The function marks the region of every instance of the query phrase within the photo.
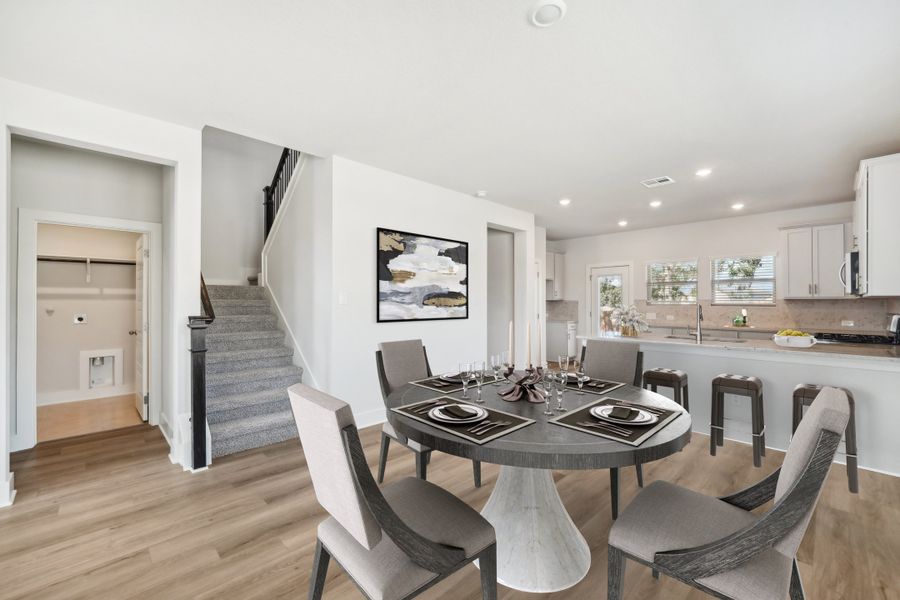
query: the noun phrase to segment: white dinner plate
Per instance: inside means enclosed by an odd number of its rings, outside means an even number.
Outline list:
[[[440,379],[444,381],[458,383],[462,383],[462,377],[457,373],[449,373],[440,375]]]
[[[445,413],[444,410],[449,405],[432,408],[428,413],[429,418],[439,422],[450,424],[467,424],[479,422],[487,418],[488,414],[486,410],[482,408],[466,404],[455,404],[458,406],[471,413],[471,417],[461,419]]]
[[[599,419],[612,423],[624,425],[647,425],[655,423],[659,420],[658,416],[637,408],[627,407],[638,411],[639,415],[635,418],[630,420],[619,419],[609,416],[609,412],[611,412],[616,406],[603,405],[605,406],[596,406],[590,409],[590,414]]]

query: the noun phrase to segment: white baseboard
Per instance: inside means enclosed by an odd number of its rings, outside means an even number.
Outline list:
[[[98,388],[87,390],[66,390],[55,392],[38,393],[36,397],[36,402],[37,406],[41,406],[98,399],[131,394],[135,394],[135,386],[133,385],[113,386]]]
[[[10,473],[6,482],[0,482],[0,508],[10,506],[13,504],[15,498],[16,492],[14,485],[14,474]]]

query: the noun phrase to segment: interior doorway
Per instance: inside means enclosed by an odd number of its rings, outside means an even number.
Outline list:
[[[161,313],[161,268],[159,264],[161,229],[160,224],[20,209],[17,282],[17,408],[23,445],[140,424],[159,414],[158,391],[160,385]]]
[[[588,297],[587,321],[589,325],[589,333],[593,336],[600,336],[606,334],[609,325],[605,320],[613,308],[630,306],[632,289],[631,280],[631,264],[613,264],[611,265],[593,265],[588,268]]]
[[[488,228],[487,237],[487,339],[486,357],[490,357],[501,353],[509,348],[509,324],[515,320],[515,236],[512,232]]]

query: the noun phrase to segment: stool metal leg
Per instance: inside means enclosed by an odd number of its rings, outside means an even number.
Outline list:
[[[718,425],[717,434],[717,444],[720,446],[724,446],[724,423],[725,401],[725,393],[720,391],[717,397],[718,410],[717,411]]]
[[[655,393],[658,391],[658,386],[655,384],[651,384],[650,386],[650,390]]]
[[[851,493],[858,493],[859,486],[858,481],[857,454],[857,446],[855,420],[855,408],[853,402],[850,405],[850,415],[845,435],[846,464],[849,489]]]
[[[718,414],[717,406],[718,390],[717,386],[712,385],[710,424],[710,449],[709,451],[711,456],[715,456],[717,447],[717,429],[718,419],[717,412]]]
[[[753,461],[754,467],[761,467],[760,436],[761,432],[759,402],[759,396],[756,392],[751,394],[751,410]]]
[[[759,406],[759,421],[761,429],[760,438],[760,453],[762,457],[766,456],[765,422],[764,397],[762,390],[759,394],[759,398],[758,402]]]
[[[690,412],[689,405],[689,393],[688,386],[686,383],[683,387],[682,398],[683,396],[683,406],[686,411]]]
[[[677,383],[673,388],[673,399],[677,404],[682,405],[682,400],[681,389]]]

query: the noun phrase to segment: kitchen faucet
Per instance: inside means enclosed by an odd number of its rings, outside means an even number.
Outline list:
[[[701,323],[703,319],[703,313],[701,304],[698,302],[696,306],[697,310],[696,315],[696,320],[697,322],[695,335],[697,344],[702,344],[702,328]]]

